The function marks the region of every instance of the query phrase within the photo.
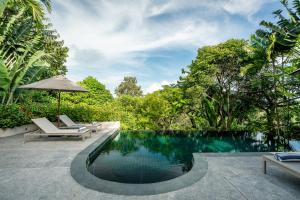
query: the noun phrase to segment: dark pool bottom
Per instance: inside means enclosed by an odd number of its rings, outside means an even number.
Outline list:
[[[120,152],[112,151],[108,154],[102,152],[96,159],[88,168],[89,172],[98,177],[106,180],[119,182],[124,183],[152,183],[164,181],[180,176],[184,174],[190,170],[192,166],[192,160],[185,163],[173,163],[172,160],[169,160],[164,156],[160,154],[152,153],[145,149],[142,149],[137,152],[133,153],[128,156],[123,156]]]
[[[111,181],[114,181],[124,183],[135,183],[139,184],[160,182],[172,179],[187,173],[192,168],[193,162],[192,152],[186,150],[183,146],[182,138],[174,136],[170,137],[170,135],[155,134],[152,132],[126,132],[122,131],[115,138],[100,148],[95,150],[89,159],[88,171],[99,178]]]

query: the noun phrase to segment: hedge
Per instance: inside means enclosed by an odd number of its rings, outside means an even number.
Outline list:
[[[5,105],[0,105],[0,128],[11,128],[31,123],[32,118],[46,117],[51,121],[56,121],[57,110],[57,106],[56,102],[49,102],[45,103],[32,103],[24,105],[16,104]],[[77,122],[107,121],[118,121],[123,118],[127,118],[128,113],[122,112],[118,105],[108,104],[96,106],[93,106],[85,104],[73,104],[69,102],[62,102],[61,110],[61,114],[65,114],[69,116],[73,120]]]
[[[0,128],[11,128],[31,123],[31,118],[47,117],[50,121],[55,121],[58,119],[56,118],[57,112],[57,107],[56,103],[35,103],[33,104],[28,104],[24,105],[16,104],[5,105],[0,105]],[[83,105],[63,104],[60,112],[69,115],[74,121],[87,122],[91,121],[93,113],[92,108]]]

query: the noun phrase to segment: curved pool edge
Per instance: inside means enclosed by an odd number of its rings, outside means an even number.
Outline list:
[[[81,185],[89,189],[92,189],[100,192],[119,195],[154,195],[158,194],[165,193],[177,190],[187,187],[199,181],[206,173],[208,168],[208,164],[206,160],[201,155],[197,154],[193,154],[194,163],[193,166],[189,172],[176,178],[161,182],[145,184],[131,184],[114,182],[101,179],[95,176],[88,171],[86,166],[89,155],[98,147],[103,145],[115,137],[119,133],[119,129],[116,129],[103,136],[98,139],[93,143],[76,155],[71,164],[70,171],[73,178]]]

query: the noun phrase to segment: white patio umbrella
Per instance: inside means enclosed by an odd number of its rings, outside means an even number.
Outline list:
[[[64,76],[60,75],[50,78],[46,79],[29,84],[21,86],[18,88],[23,89],[42,90],[53,91],[58,93],[58,107],[57,111],[58,127],[60,126],[59,115],[60,115],[61,97],[61,92],[87,92],[89,91],[81,87],[75,83],[71,81]]]

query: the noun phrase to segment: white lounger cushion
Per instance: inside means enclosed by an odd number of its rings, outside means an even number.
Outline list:
[[[67,115],[59,115],[59,118],[67,127],[72,128],[77,128],[86,127],[88,128],[97,131],[95,130],[100,129],[100,125],[102,125],[98,122],[93,122],[90,124],[77,124],[70,119]]]
[[[76,127],[76,124],[66,115],[59,115],[59,119],[67,126],[70,127],[75,125]]]
[[[299,163],[300,159],[300,152],[282,152],[280,153],[276,153],[274,154],[274,158],[280,161],[284,162],[293,161],[298,161]]]

